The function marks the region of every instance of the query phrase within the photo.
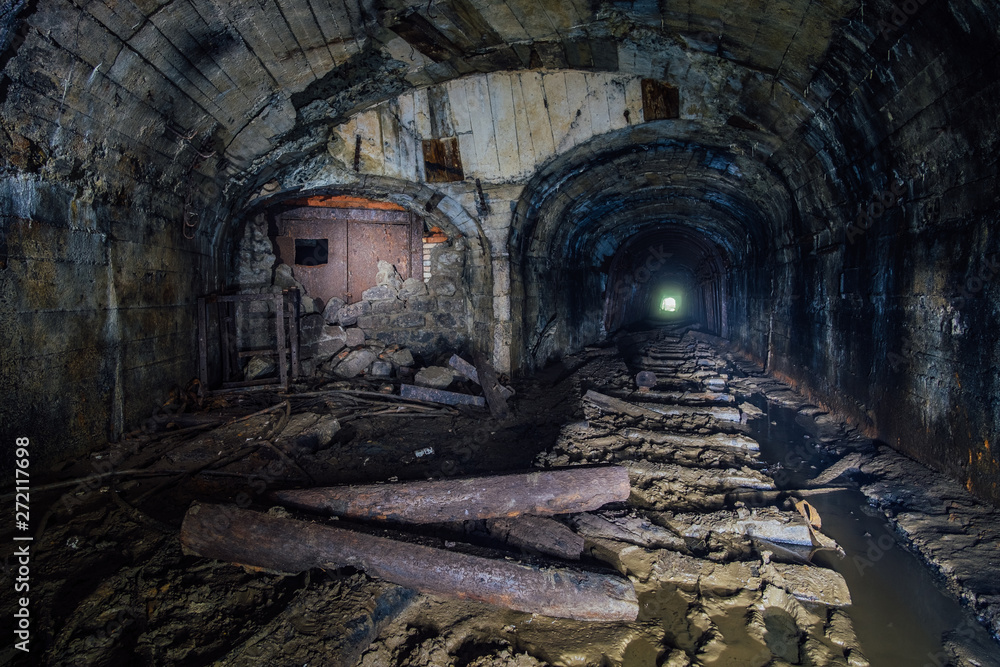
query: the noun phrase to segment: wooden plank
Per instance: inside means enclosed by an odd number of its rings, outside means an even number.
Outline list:
[[[630,123],[626,119],[624,113],[627,107],[626,102],[626,82],[622,77],[614,76],[604,78],[606,81],[606,90],[610,129],[614,130],[626,127]]]
[[[525,514],[540,516],[589,511],[607,504],[628,501],[630,490],[628,470],[621,466],[598,466],[594,467],[575,467],[466,478],[276,491],[273,498],[288,506],[356,519],[422,524],[494,518],[508,518]]]
[[[418,88],[413,91],[413,97],[414,125],[417,135],[422,139],[428,139],[433,137],[432,131],[429,92],[429,88]],[[440,90],[440,87],[434,87],[435,89]]]
[[[379,120],[384,158],[383,173],[388,176],[402,177],[403,171],[400,161],[399,131],[398,120],[398,109],[396,100],[391,100],[376,107]]]
[[[504,0],[506,4],[532,40],[557,38],[556,32],[547,14],[537,0]]]
[[[451,119],[452,125],[456,134],[463,134],[472,132],[471,120],[469,116],[469,109],[467,101],[467,93],[465,85],[465,79],[448,82],[445,87],[447,94],[451,112]],[[474,157],[474,154],[469,154],[469,157]]]
[[[537,568],[505,560],[495,560],[404,542],[314,523],[272,516],[228,506],[194,503],[185,515],[180,536],[183,553],[227,561],[278,572],[296,573],[316,568],[328,569],[346,565],[358,567],[373,576],[426,593],[445,597],[476,600],[528,613],[590,621],[634,621],[638,613],[638,604],[633,585],[627,580],[616,576],[557,568]]]
[[[586,76],[588,95],[587,100],[589,108],[591,123],[591,136],[609,132],[613,128],[610,118],[608,97],[609,77],[605,75],[591,75]]]
[[[513,73],[510,78],[514,117],[513,121],[515,126],[518,152],[518,175],[522,178],[528,178],[533,174],[536,165],[534,148],[531,136],[532,116],[530,116],[526,107],[521,82],[521,76]]]
[[[466,101],[469,111],[469,116],[476,148],[475,155],[475,166],[473,170],[484,179],[495,180],[500,176],[500,169],[495,132],[492,117],[493,113],[491,108],[488,85],[485,76],[477,76],[465,79],[466,91]],[[466,156],[467,162],[470,156]]]
[[[643,110],[645,121],[679,118],[679,90],[664,82],[653,79],[643,79],[641,83]]]
[[[417,136],[414,102],[414,97],[412,93],[406,93],[398,96],[398,136],[399,158],[402,178],[412,181],[417,179],[417,165],[419,161],[419,142]]]
[[[440,139],[427,139],[422,142],[425,176],[427,182],[452,182],[464,180],[464,173],[461,158],[461,154],[458,139],[454,137]]]
[[[356,116],[357,128],[356,132],[362,139],[360,171],[367,173],[384,174],[385,155],[383,151],[382,134],[378,110],[370,109]],[[353,139],[349,143],[352,148],[355,144]]]
[[[326,41],[315,18],[308,2],[283,0],[275,0],[280,12],[297,44],[303,53],[307,61],[315,74],[320,77],[332,68],[333,60],[331,53],[326,47]]]
[[[532,38],[518,18],[508,5],[502,1],[481,6],[479,10],[490,26],[497,31],[503,41],[511,43],[530,41]]]
[[[472,405],[485,408],[486,402],[484,397],[418,386],[406,384],[400,384],[400,397],[452,405]]]
[[[543,74],[542,79],[544,98],[548,101],[546,112],[550,124],[553,141],[553,153],[559,153],[572,146],[568,138],[574,118],[571,112],[567,98],[566,77],[563,72],[556,72]]]
[[[566,72],[566,93],[569,110],[572,117],[572,124],[569,132],[570,142],[568,148],[584,142],[592,136],[591,115],[588,100],[589,90],[588,90],[586,74],[579,72]]]
[[[625,84],[625,89],[626,109],[629,113],[629,124],[634,125],[644,122],[642,101],[641,84],[641,79],[637,78],[632,78]]]
[[[511,86],[511,75],[507,73],[492,73],[487,75],[487,86],[490,98],[490,104],[493,127],[499,161],[499,169],[500,177],[505,180],[511,180],[517,175],[520,165],[520,160],[518,154],[518,142]]]
[[[494,368],[489,362],[483,353],[477,352],[474,357],[478,377],[491,413],[494,418],[502,421],[509,417],[509,410]]]
[[[555,145],[553,137],[553,132],[549,119],[542,76],[539,72],[522,72],[519,76],[526,114],[531,120],[529,127],[536,165],[540,164],[555,154]]]

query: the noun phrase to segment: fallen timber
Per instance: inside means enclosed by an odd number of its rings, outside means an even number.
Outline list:
[[[561,568],[539,568],[504,560],[496,560],[463,554],[293,519],[283,518],[227,506],[194,503],[189,509],[182,524],[180,537],[184,553],[285,573],[296,573],[315,568],[356,567],[375,577],[422,592],[445,597],[475,600],[524,612],[585,621],[634,621],[638,614],[638,601],[631,582],[615,576]]]
[[[273,494],[278,502],[293,507],[362,520],[385,520],[409,523],[438,523],[491,518],[507,518],[525,514],[540,516],[587,511],[614,502],[623,502],[629,499],[630,487],[628,470],[619,466],[599,466],[548,470],[470,478],[278,491]]]

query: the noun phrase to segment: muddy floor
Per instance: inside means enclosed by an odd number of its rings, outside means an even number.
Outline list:
[[[178,389],[171,404],[141,431],[84,461],[68,462],[32,488],[34,540],[31,579],[32,642],[30,655],[5,645],[0,656],[4,664],[91,665],[320,665],[492,667],[646,665],[869,665],[853,625],[849,585],[831,564],[850,557],[827,533],[809,499],[843,486],[862,487],[852,476],[881,460],[872,448],[848,452],[849,429],[694,331],[659,329],[622,336],[611,346],[590,348],[527,380],[515,382],[511,417],[500,423],[484,409],[399,401],[385,382],[313,383],[288,394],[239,392],[203,397]],[[443,549],[470,549],[495,557],[611,573],[629,579],[639,599],[636,622],[598,623],[552,618],[415,592],[347,567],[281,575],[184,554],[177,536],[184,513],[194,501],[233,503],[263,512],[289,514],[268,495],[274,490],[349,483],[402,481],[587,464],[615,464],[627,467],[632,489],[629,502],[556,518],[586,541],[582,559],[568,563],[511,541],[481,522],[412,527],[367,525],[358,529]],[[809,472],[808,485],[762,455],[755,435],[768,418],[767,405],[790,405],[810,419],[833,467]],[[988,665],[995,645],[978,623],[976,633],[946,640],[931,665]],[[4,538],[4,586],[13,586],[12,541]],[[15,601],[4,597],[0,611],[10,619]],[[980,520],[995,530],[994,517],[985,510]]]

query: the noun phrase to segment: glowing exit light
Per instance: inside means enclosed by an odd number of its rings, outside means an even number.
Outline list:
[[[667,297],[662,300],[660,308],[664,311],[671,312],[676,311],[676,302],[675,298],[671,297]]]

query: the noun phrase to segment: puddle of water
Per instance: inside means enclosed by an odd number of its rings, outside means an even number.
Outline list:
[[[936,667],[943,663],[942,634],[967,625],[969,616],[954,597],[946,591],[930,569],[899,542],[891,528],[879,512],[870,507],[861,491],[847,489],[808,498],[821,515],[824,533],[834,538],[846,552],[846,557],[828,553],[817,553],[814,563],[834,569],[842,575],[850,588],[853,604],[847,609],[863,652],[873,667]],[[782,468],[770,471],[782,488],[792,488],[815,475],[835,460],[816,448],[805,429],[795,421],[796,411],[759,404],[767,413],[765,422],[751,436],[760,441],[762,458],[770,463],[782,462]]]

